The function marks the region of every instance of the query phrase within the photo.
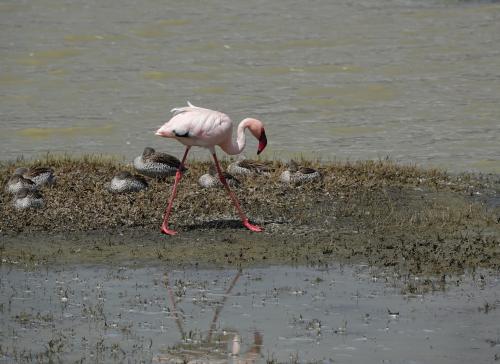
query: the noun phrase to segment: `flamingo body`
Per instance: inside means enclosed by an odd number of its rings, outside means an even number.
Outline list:
[[[258,154],[260,154],[267,144],[267,140],[262,123],[258,120],[249,118],[245,119],[238,125],[237,138],[235,142],[231,139],[233,126],[231,119],[225,114],[221,112],[195,106],[189,103],[189,107],[177,108],[172,109],[174,116],[156,132],[156,135],[169,138],[174,138],[183,144],[189,147],[196,146],[207,148],[213,155],[216,144],[228,154],[233,155],[241,153],[245,147],[246,141],[244,130],[248,128],[253,135],[259,140]]]
[[[244,226],[252,231],[259,232],[263,229],[251,224],[241,208],[237,197],[231,190],[221,169],[215,153],[215,146],[219,146],[225,153],[233,155],[241,153],[245,147],[245,130],[249,129],[252,135],[259,140],[257,155],[261,153],[267,145],[267,139],[262,122],[256,119],[248,118],[239,123],[237,131],[237,139],[232,141],[232,131],[233,127],[231,119],[225,114],[221,112],[194,106],[188,102],[188,107],[176,108],[172,109],[174,116],[157,131],[156,135],[168,138],[174,138],[187,147],[179,168],[177,171],[173,188],[164,216],[164,220],[161,229],[162,233],[174,236],[177,232],[168,228],[168,223],[178,186],[182,176],[183,167],[189,151],[192,146],[206,147],[211,152],[220,181],[224,186],[237,210]]]
[[[184,108],[173,109],[174,115],[163,127],[158,130],[157,134],[166,137],[174,138],[186,146],[198,146],[207,148],[212,150],[215,145],[219,145],[226,140],[231,138],[232,132],[232,122],[228,116],[220,112],[207,109],[189,106]]]

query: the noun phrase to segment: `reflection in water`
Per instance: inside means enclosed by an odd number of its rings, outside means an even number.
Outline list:
[[[228,298],[237,282],[241,276],[242,270],[240,269],[231,281],[227,289],[223,295],[221,302],[217,303],[211,323],[206,337],[193,338],[192,335],[187,335],[183,327],[183,318],[177,306],[177,302],[168,273],[164,274],[164,284],[167,289],[170,307],[170,311],[174,318],[181,337],[182,342],[173,346],[168,350],[168,354],[160,354],[153,358],[153,362],[164,363],[175,362],[179,361],[183,363],[226,363],[230,362],[236,364],[250,364],[254,363],[258,360],[263,342],[263,337],[259,332],[255,331],[253,343],[245,353],[240,353],[241,341],[241,335],[236,331],[224,330],[216,332],[216,328],[220,313],[224,307]],[[231,352],[227,352],[228,344],[231,344]],[[183,297],[178,297],[179,302]]]
[[[392,271],[385,271],[363,265],[347,266],[335,265],[320,268],[302,267],[282,267],[250,268],[242,271],[215,269],[166,270],[162,266],[144,268],[77,266],[35,268],[27,271],[12,266],[0,265],[0,362],[22,362],[34,357],[40,362],[144,362],[148,363],[217,362],[341,362],[345,363],[392,362],[489,362],[499,355],[498,324],[500,320],[499,273],[480,272],[455,276],[435,277],[399,276]]]

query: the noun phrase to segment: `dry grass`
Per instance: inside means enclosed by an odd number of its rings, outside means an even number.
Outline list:
[[[11,205],[9,196],[3,189],[0,195],[0,231],[43,231],[94,230],[127,226],[153,227],[158,225],[170,193],[173,177],[164,181],[150,180],[150,189],[136,194],[117,195],[111,194],[103,186],[120,170],[134,171],[132,167],[124,164],[116,158],[96,155],[86,155],[80,158],[49,154],[37,160],[8,162],[0,166],[0,179],[5,183],[16,167],[50,166],[56,170],[58,185],[43,190],[47,206],[41,210],[16,211]],[[450,178],[444,173],[437,170],[426,170],[413,166],[402,166],[388,161],[338,162],[326,164],[302,160],[303,165],[319,169],[324,177],[321,181],[299,186],[281,184],[278,177],[286,167],[281,161],[268,161],[274,171],[270,177],[242,177],[243,185],[236,191],[249,215],[259,221],[280,221],[284,219],[300,224],[311,224],[313,218],[332,213],[332,204],[340,200],[348,200],[355,196],[360,196],[368,201],[372,196],[372,192],[386,189],[418,187],[429,189],[447,188]],[[181,184],[172,223],[200,223],[207,220],[234,216],[234,212],[223,190],[203,190],[197,184],[198,177],[207,171],[210,163],[199,161],[188,164],[189,170]],[[399,224],[437,220],[427,212],[415,211],[410,217],[403,217]],[[388,206],[390,213],[384,212],[378,218],[383,219],[391,215],[394,207]],[[345,206],[345,215],[350,208],[359,213],[358,205]],[[382,202],[387,205],[391,199],[383,197]],[[442,215],[442,221],[449,220],[449,216]]]
[[[173,240],[165,240],[158,232],[166,204],[171,192],[173,177],[163,181],[149,179],[149,189],[138,193],[118,195],[109,193],[104,186],[119,170],[133,170],[118,159],[100,156],[71,157],[48,155],[38,160],[9,162],[0,165],[0,179],[6,181],[15,168],[21,166],[50,166],[55,169],[58,180],[57,185],[43,190],[47,206],[40,210],[16,211],[10,202],[11,197],[3,189],[0,193],[0,236],[9,237],[11,243],[0,245],[0,255],[8,260],[32,261],[80,258],[88,261],[114,255],[126,259],[158,259],[176,264],[199,262],[227,264],[246,264],[258,262],[317,263],[330,259],[362,259],[373,265],[395,266],[415,272],[430,271],[439,272],[477,266],[500,267],[500,237],[499,211],[486,207],[469,197],[492,187],[487,180],[470,176],[450,176],[442,171],[395,164],[389,161],[339,162],[325,163],[303,160],[300,164],[319,169],[324,177],[320,181],[302,185],[285,185],[279,181],[280,173],[287,167],[280,161],[267,161],[274,169],[270,177],[241,177],[242,186],[235,190],[250,219],[266,228],[264,234],[248,234],[242,228],[232,205],[223,189],[201,189],[197,183],[198,177],[208,171],[209,162],[193,161],[188,164],[189,170],[181,182],[170,226],[185,233]],[[40,233],[64,235],[64,240],[54,237],[51,244],[44,244],[44,252],[32,248]],[[66,238],[72,231],[74,243]],[[138,239],[146,245],[137,248]],[[80,250],[83,240],[87,248]]]

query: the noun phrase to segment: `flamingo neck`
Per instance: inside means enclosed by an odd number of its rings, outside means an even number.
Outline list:
[[[244,150],[246,144],[246,140],[245,129],[249,127],[249,126],[253,121],[253,119],[248,118],[241,121],[238,126],[237,132],[237,136],[236,140],[231,139],[231,140],[225,143],[220,145],[221,149],[225,152],[230,155],[234,155],[239,154]]]

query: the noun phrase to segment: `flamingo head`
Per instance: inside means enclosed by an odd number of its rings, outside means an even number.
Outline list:
[[[249,121],[248,124],[248,128],[252,134],[259,142],[257,153],[258,154],[260,154],[265,148],[267,144],[267,139],[264,127],[262,122],[256,119],[246,119]]]

